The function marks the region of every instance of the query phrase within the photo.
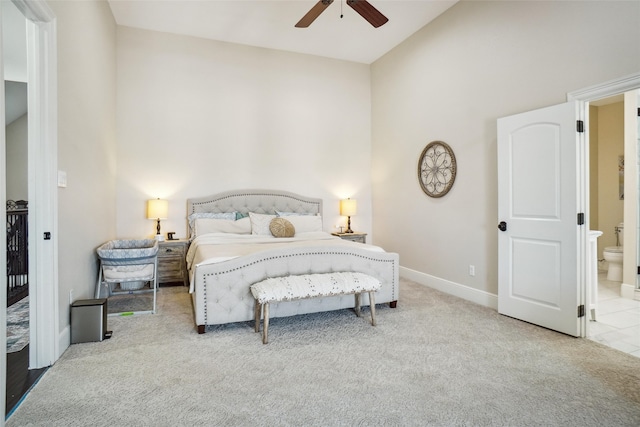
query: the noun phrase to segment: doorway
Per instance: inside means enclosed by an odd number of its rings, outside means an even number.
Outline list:
[[[625,182],[630,177],[624,176],[625,164],[625,104],[623,94],[594,101],[589,103],[590,181],[590,229],[603,232],[597,241],[597,290],[595,319],[589,317],[587,338],[624,352],[640,357],[640,318],[635,314],[640,308],[640,301],[622,297],[622,277],[618,274],[621,265],[610,267],[603,254],[604,248],[638,246],[624,240],[624,225],[636,228],[636,217],[630,218],[624,214],[625,186],[630,194],[638,194],[638,179],[631,179],[629,183]],[[611,259],[612,255],[605,257]]]
[[[52,365],[59,357],[60,340],[58,306],[57,244],[57,193],[52,183],[56,183],[57,167],[57,61],[57,43],[55,14],[44,0],[11,0],[26,20],[28,92],[28,108],[30,112],[28,123],[28,153],[35,153],[28,156],[28,193],[31,204],[38,207],[28,219],[29,272],[30,288],[29,306],[30,332],[28,358],[29,369],[39,369]],[[0,277],[0,340],[6,344],[6,274]],[[2,195],[1,200],[5,202],[6,175],[2,172],[0,180]],[[0,369],[0,383],[6,384],[8,375],[5,369]],[[3,132],[0,138],[0,152],[5,155],[5,136]],[[0,402],[6,399],[6,386],[1,386],[0,391]],[[0,367],[6,364],[6,352],[1,352],[0,357]],[[6,227],[1,227],[0,240],[6,240]],[[0,70],[4,70],[3,55],[0,50]],[[0,259],[6,261],[6,251],[0,251]],[[52,235],[51,239],[42,239],[46,232]],[[0,417],[0,426],[4,424],[4,417]],[[0,92],[4,96],[4,84]],[[4,113],[4,102],[0,111]],[[3,113],[1,121],[5,120]]]
[[[585,121],[587,130],[590,125],[589,115],[590,103],[598,104],[598,100],[609,99],[617,96],[623,98],[625,103],[624,116],[624,157],[630,159],[638,159],[638,148],[636,140],[638,132],[636,125],[637,119],[637,109],[639,102],[638,91],[640,87],[640,73],[636,73],[573,92],[567,94],[568,101],[580,101],[579,118]],[[636,161],[631,161],[624,165],[624,211],[623,216],[630,224],[624,225],[624,241],[635,243],[626,246],[623,263],[623,281],[620,287],[621,297],[632,298],[637,285],[637,252],[640,235],[638,228],[639,224],[637,219],[640,209],[638,205],[640,201],[638,191],[638,165]],[[589,155],[584,160],[586,176],[582,179],[588,187],[590,181],[589,170]],[[587,187],[587,219],[590,220],[592,206],[589,197],[589,188]]]
[[[7,286],[6,311],[7,321],[6,370],[7,374],[6,395],[6,408],[9,413],[23,394],[25,379],[29,376],[28,363],[29,322],[28,285],[28,254],[27,250],[28,222],[28,187],[27,183],[28,119],[26,21],[21,12],[10,2],[2,2],[2,29],[4,76],[5,130],[5,182],[7,235],[5,248],[7,260],[6,266]]]
[[[587,261],[590,246],[588,237],[589,211],[589,171],[588,132],[582,131],[589,126],[589,102],[623,93],[627,105],[637,105],[637,91],[640,87],[640,72],[629,76],[567,94],[569,102],[498,119],[498,191],[499,235],[498,244],[499,274],[499,313],[575,336],[587,337],[587,326],[585,310],[592,302],[587,281],[591,270]],[[545,235],[547,240],[530,237],[531,227],[521,226],[519,219],[536,217],[553,218],[553,224],[558,224],[558,232]],[[538,259],[545,256],[546,263],[558,272],[542,288],[534,286],[533,273]],[[635,110],[631,119],[627,118],[628,108],[625,112],[625,135],[633,136],[633,144],[625,144],[625,156],[634,160],[639,156],[635,141]],[[527,158],[541,157],[536,165],[543,161],[558,166],[553,169],[557,177],[541,181],[536,169],[527,166]],[[625,188],[627,198],[624,210],[625,217],[636,218],[638,211],[638,195],[634,184],[634,190]],[[635,290],[635,244],[624,255],[632,258],[624,277],[632,277]],[[635,242],[637,238],[635,226],[625,228],[625,240]],[[638,166],[633,160],[624,172],[637,180]],[[544,213],[530,199],[536,195],[547,200]],[[542,154],[530,149],[537,141],[549,147]],[[562,209],[557,206],[559,202],[572,197],[575,190],[576,199]],[[562,186],[571,190],[562,197],[554,196]],[[518,275],[511,274],[514,267],[514,252],[518,257]],[[564,244],[564,235],[575,238],[576,245]],[[562,277],[559,272],[572,270],[574,277]],[[512,182],[519,182],[520,190],[514,194]],[[513,201],[517,196],[519,210],[516,215]],[[568,253],[566,262],[559,259],[563,253]],[[555,309],[555,317],[545,316],[545,312],[551,313]],[[627,130],[629,122],[633,122],[633,129]],[[513,162],[519,162],[517,168],[509,165]],[[517,171],[518,177],[510,176],[513,171]],[[514,153],[513,145],[517,145],[518,153]],[[513,222],[514,227],[507,227],[508,222]],[[545,304],[535,303],[543,300]]]
[[[11,413],[25,394],[43,373],[45,369],[29,369],[29,343],[30,339],[29,290],[28,217],[29,213],[28,172],[28,97],[27,44],[26,17],[10,2],[2,2],[2,27],[4,78],[5,128],[5,183],[6,205],[6,269],[7,287],[6,310],[7,321],[6,370],[7,375],[5,406],[7,413]]]

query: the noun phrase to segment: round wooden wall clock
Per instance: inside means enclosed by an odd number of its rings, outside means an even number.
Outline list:
[[[433,141],[428,144],[421,153],[418,164],[418,178],[422,189],[429,197],[441,197],[448,193],[453,185],[456,175],[456,160],[453,152],[449,145],[441,141]]]

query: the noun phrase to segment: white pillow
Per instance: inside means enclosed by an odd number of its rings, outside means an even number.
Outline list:
[[[323,231],[322,224],[322,217],[319,215],[290,215],[285,217],[295,228],[296,233],[310,232]]]
[[[195,213],[191,214],[188,218],[189,227],[191,232],[190,235],[193,237],[203,233],[196,233],[194,221],[197,219],[208,218],[236,221],[236,212],[222,213],[208,213],[202,212],[204,213]]]
[[[251,235],[267,235],[273,237],[269,227],[272,219],[276,218],[276,215],[271,215],[259,214],[250,212],[249,216],[251,224]]]
[[[251,234],[251,223],[248,217],[235,221],[226,219],[206,218],[198,218],[194,220],[194,235],[198,236],[209,233],[222,233],[245,234]]]

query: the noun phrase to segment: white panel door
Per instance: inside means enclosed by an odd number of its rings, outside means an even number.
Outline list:
[[[578,224],[578,179],[581,139],[577,130],[577,105],[572,102],[498,119],[498,160],[499,222],[498,226],[499,278],[498,310],[502,314],[574,336],[580,335],[580,320],[578,316],[578,306],[584,303],[580,296],[579,250],[581,228]]]

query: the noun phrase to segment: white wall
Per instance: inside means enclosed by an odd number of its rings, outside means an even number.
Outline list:
[[[122,238],[138,238],[155,235],[155,222],[145,219],[146,199],[159,197],[169,199],[169,218],[162,222],[162,232],[175,231],[180,238],[186,235],[186,199],[233,189],[250,188],[281,189],[324,199],[324,227],[333,232],[335,223],[347,220],[339,217],[338,199],[349,197],[359,199],[358,215],[352,219],[352,228],[370,232],[371,216],[370,148],[371,130],[370,75],[367,65],[118,26],[118,112],[117,235]]]
[[[75,299],[92,298],[97,278],[97,262],[95,249],[104,242],[115,238],[115,174],[116,26],[108,4],[104,2],[53,1],[49,3],[57,18],[58,52],[58,168],[67,172],[68,187],[58,189],[59,215],[59,306],[61,330],[69,326],[69,293],[73,288]]]
[[[400,254],[401,265],[424,276],[426,282],[432,277],[488,294],[497,294],[497,183],[496,120],[500,117],[564,102],[569,92],[636,72],[640,69],[640,2],[484,2],[459,3],[372,65],[373,208],[375,243]],[[423,194],[417,180],[417,161],[423,147],[432,140],[444,140],[454,149],[458,163],[458,176],[450,194],[440,199],[432,199]],[[472,278],[468,273],[469,264],[475,265],[476,275]]]
[[[28,114],[24,114],[6,127],[6,196],[7,200],[29,200],[28,195],[27,164],[27,144]]]

